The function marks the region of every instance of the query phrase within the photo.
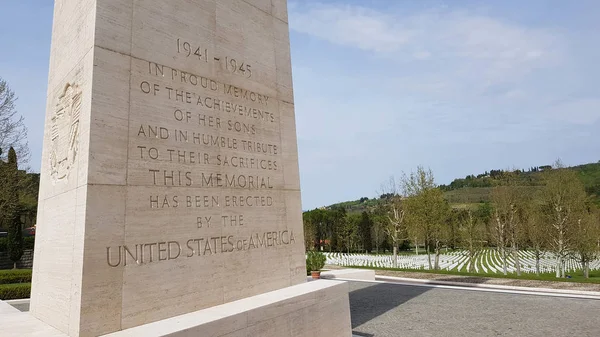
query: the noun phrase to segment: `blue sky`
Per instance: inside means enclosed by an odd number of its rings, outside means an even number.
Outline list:
[[[597,42],[600,31],[600,1],[444,1],[342,0],[336,1],[289,1],[292,56],[303,208],[308,209],[341,201],[375,196],[382,182],[422,165],[432,169],[439,184],[448,183],[455,178],[499,168],[521,168],[549,164],[559,157],[568,165],[600,161],[600,47]],[[53,0],[8,0],[3,1],[0,12],[0,76],[7,80],[19,97],[16,108],[26,117],[31,155],[30,167],[39,172],[51,32]]]

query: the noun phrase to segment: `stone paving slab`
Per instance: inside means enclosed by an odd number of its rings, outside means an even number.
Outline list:
[[[600,301],[593,300],[484,292],[468,290],[445,289],[384,283],[358,282],[349,282],[350,290],[350,302],[353,332],[356,336],[367,337],[391,337],[404,336],[417,337],[442,336],[446,337],[515,336],[541,337],[562,336],[597,337],[600,326],[598,315],[600,311]]]

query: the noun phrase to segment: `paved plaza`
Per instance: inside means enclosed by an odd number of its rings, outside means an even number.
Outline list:
[[[573,336],[592,336],[596,337],[600,335],[600,300],[580,299],[484,292],[465,290],[444,289],[383,283],[349,282],[352,326],[354,336],[375,337],[389,337],[408,336],[413,337],[430,336],[459,337],[476,336],[480,337],[493,336],[526,336],[530,337]]]

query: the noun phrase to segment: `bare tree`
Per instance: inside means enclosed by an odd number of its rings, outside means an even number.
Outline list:
[[[26,166],[29,158],[29,151],[27,141],[27,129],[24,123],[24,118],[17,115],[15,104],[16,98],[13,91],[9,87],[7,82],[0,77],[0,150],[1,148],[0,159],[6,160],[6,156],[10,147],[14,148],[18,156],[21,167]]]
[[[393,267],[397,269],[397,251],[399,244],[403,241],[407,239],[406,234],[405,211],[402,204],[402,200],[397,200],[391,207],[390,215],[388,215],[389,224],[385,227],[385,231],[391,240],[393,244]]]
[[[405,217],[405,210],[403,201],[399,186],[393,177],[390,177],[389,181],[381,185],[381,195],[387,199],[386,205],[387,207],[386,216],[388,221],[387,225],[383,227],[385,232],[392,242],[393,248],[393,268],[397,268],[397,261],[398,247],[401,242],[407,239],[407,231]]]
[[[478,218],[474,217],[472,212],[469,208],[461,216],[460,225],[459,229],[460,237],[464,247],[467,251],[469,260],[468,267],[468,272],[473,273],[476,258],[483,248],[485,233],[485,228]]]
[[[513,225],[516,221],[517,214],[516,201],[511,187],[507,186],[497,186],[492,190],[491,197],[492,201],[494,204],[494,209],[492,221],[493,225],[491,226],[493,238],[502,260],[503,274],[507,276],[508,270],[508,255],[507,248],[511,242],[511,233]]]
[[[502,185],[494,187],[491,194],[491,198],[494,205],[492,235],[502,258],[503,270],[504,275],[507,275],[508,256],[509,252],[513,258],[515,271],[519,277],[521,273],[519,253],[519,245],[525,235],[522,220],[524,216],[525,204],[525,198],[522,190],[517,185],[515,172],[505,171],[502,177],[504,181]]]
[[[533,250],[535,261],[535,272],[538,277],[540,274],[540,261],[542,256],[548,245],[548,233],[549,229],[546,221],[542,217],[540,206],[535,198],[532,198],[526,205],[523,221],[525,225],[528,240],[530,245]]]

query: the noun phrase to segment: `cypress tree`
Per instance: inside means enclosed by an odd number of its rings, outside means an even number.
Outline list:
[[[6,185],[5,186],[5,198],[6,204],[3,221],[6,225],[8,232],[8,241],[7,248],[9,257],[14,264],[14,268],[16,269],[16,264],[21,258],[23,254],[23,241],[21,224],[19,210],[18,177],[18,169],[16,152],[12,146],[8,153],[8,161],[6,165],[3,165]]]
[[[366,211],[362,211],[361,220],[359,224],[359,228],[363,245],[363,247],[368,254],[372,251],[372,243],[371,232],[373,225],[373,223],[369,215]]]

